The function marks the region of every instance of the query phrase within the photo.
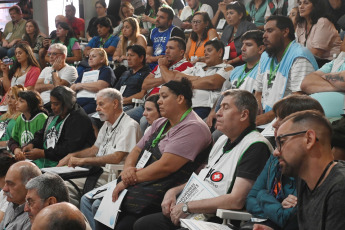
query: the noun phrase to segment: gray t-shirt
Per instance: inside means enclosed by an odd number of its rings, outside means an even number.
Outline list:
[[[339,161],[331,170],[329,174],[322,184],[313,191],[311,191],[303,180],[298,181],[298,217],[299,229],[308,230],[328,230],[345,229],[345,178],[345,162]]]
[[[0,224],[0,229],[3,230],[3,229],[10,230],[30,230],[31,228],[31,223],[27,212],[24,212],[24,209],[25,203],[19,206],[12,203],[9,203],[9,204],[6,210],[3,220]]]

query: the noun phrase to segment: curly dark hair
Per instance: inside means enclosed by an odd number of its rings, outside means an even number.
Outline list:
[[[68,32],[66,36],[65,40],[63,44],[67,47],[69,43],[70,38],[76,37],[75,36],[74,32],[73,30],[68,23],[64,22],[58,22],[56,26],[56,27],[60,27],[59,26],[65,30],[68,30]],[[54,43],[59,43],[60,41],[61,40],[57,37],[51,42]]]

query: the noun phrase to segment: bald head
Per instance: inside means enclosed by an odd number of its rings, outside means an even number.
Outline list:
[[[57,15],[55,18],[55,23],[57,26],[57,23],[62,22],[67,22],[67,18],[65,16],[61,15]]]
[[[66,202],[61,202],[63,203],[59,203],[52,205],[48,206],[40,211],[36,217],[31,229],[34,230],[85,230],[86,228],[84,217],[77,207],[71,204]]]

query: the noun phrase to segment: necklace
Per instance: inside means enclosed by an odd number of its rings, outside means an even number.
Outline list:
[[[30,65],[29,65],[28,65],[23,71],[21,66],[20,70],[23,75],[24,74]]]

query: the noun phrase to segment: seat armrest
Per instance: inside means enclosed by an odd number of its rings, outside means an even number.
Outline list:
[[[217,209],[216,216],[223,219],[228,220],[236,220],[247,221],[251,219],[252,217],[253,216],[249,213],[244,211],[237,211],[221,209]]]

